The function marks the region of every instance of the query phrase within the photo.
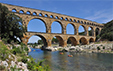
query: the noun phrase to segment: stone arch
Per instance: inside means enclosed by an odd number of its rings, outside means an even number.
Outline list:
[[[78,29],[79,35],[83,35],[87,35],[86,27],[83,25],[79,25]],[[82,31],[79,29],[84,28],[81,30],[84,30],[84,33],[82,34],[83,33],[79,31]]]
[[[76,46],[77,45],[77,41],[75,37],[68,37],[67,42],[68,43],[70,44],[71,43],[72,46]],[[70,42],[70,41],[71,41],[72,42]]]
[[[43,14],[41,13],[39,13],[39,16],[43,16]]]
[[[69,21],[72,22],[72,21],[71,17]]]
[[[89,43],[94,42],[94,40],[95,39],[91,38],[89,39]]]
[[[12,12],[16,12],[18,11],[14,8],[13,7]]]
[[[30,19],[29,23],[31,20],[36,19],[37,19],[43,22],[45,26],[45,30],[47,33],[47,28],[48,28],[46,23],[45,20],[44,20],[40,18],[34,18]],[[28,27],[28,24],[29,24],[28,22],[27,26]],[[27,30],[29,29],[27,28]]]
[[[74,22],[76,22],[75,18],[73,21]]]
[[[32,15],[37,15],[37,13],[35,12],[33,12]]]
[[[44,17],[48,17],[48,14],[45,14]]]
[[[96,36],[100,34],[100,29],[97,27],[95,30],[95,34]]]
[[[81,24],[83,24],[83,21],[81,21]]]
[[[62,17],[59,19],[64,20],[64,18]]]
[[[53,23],[52,21],[51,28],[51,32],[52,30],[52,25],[54,22],[58,22],[56,23],[60,24],[61,28],[61,33],[63,33],[63,24],[59,21],[54,21]]]
[[[87,25],[89,25],[89,22],[87,22]]]
[[[52,38],[56,37],[57,38],[59,42],[59,46],[65,47],[64,46],[64,41],[62,37],[60,36],[55,36]]]
[[[59,19],[58,15],[57,17],[56,15],[55,19]]]
[[[79,19],[77,22],[78,23],[80,23]]]
[[[45,47],[49,46],[48,45],[47,38],[46,40],[45,36],[37,34],[33,34],[35,35],[30,35],[29,39],[33,36],[39,36],[43,41]]]
[[[68,18],[65,18],[66,21],[68,21]]]
[[[29,11],[27,11],[26,14],[30,15],[32,13]]]
[[[79,41],[81,45],[85,45],[89,43],[88,42],[86,38],[85,37],[81,37],[79,40]]]
[[[83,23],[86,24],[86,22]]]
[[[94,36],[94,31],[93,27],[89,26],[88,31],[89,36]]]
[[[52,16],[51,14],[50,18],[54,18],[53,14]]]
[[[25,11],[21,10],[18,12],[23,14],[24,12]]]
[[[68,24],[71,24],[73,26],[69,28],[71,28],[73,27],[73,29],[74,33],[72,34],[76,34],[76,27],[73,23],[68,23],[66,26],[66,34],[68,34],[68,29],[67,28]]]

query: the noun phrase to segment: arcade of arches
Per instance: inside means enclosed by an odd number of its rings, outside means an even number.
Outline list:
[[[44,24],[46,29],[45,31],[46,31],[45,33],[39,32],[32,32],[28,30],[27,32],[26,30],[26,35],[25,33],[23,39],[22,37],[22,42],[26,44],[27,44],[28,40],[31,36],[36,35],[40,37],[40,39],[41,37],[44,43],[44,46],[48,47],[51,46],[52,43],[51,42],[54,36],[55,37],[59,40],[59,46],[66,47],[67,45],[67,40],[70,39],[72,43],[72,45],[82,44],[85,45],[83,44],[88,44],[95,41],[96,37],[100,32],[104,25],[102,24],[101,24],[87,20],[78,18],[65,15],[55,13],[39,10],[28,8],[17,6],[6,4],[5,4],[1,3],[6,6],[9,10],[10,11],[14,13],[20,17],[22,18],[23,22],[23,26],[28,28],[30,28],[26,26],[30,25],[32,25],[28,23],[33,19],[37,19],[41,20]],[[51,29],[56,29],[51,27],[53,22],[56,22],[60,24],[61,28],[61,33],[52,33],[53,30]],[[69,32],[67,30],[67,25],[70,24],[73,28],[73,34],[69,34],[65,32]],[[81,25],[84,29],[84,35],[79,35],[79,28]],[[89,33],[90,30],[90,35]]]

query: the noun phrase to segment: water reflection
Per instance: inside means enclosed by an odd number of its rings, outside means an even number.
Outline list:
[[[44,64],[48,64],[50,67],[52,71],[84,71],[82,70],[87,71],[105,71],[109,70],[107,71],[112,71],[113,69],[113,54],[101,54],[97,53],[99,54],[94,53],[96,54],[81,53],[72,53],[66,52],[62,55],[60,55],[58,51],[54,52],[41,51],[40,49],[33,49],[31,50],[33,51],[29,53],[29,55],[30,55],[37,60],[40,59],[46,59],[44,63]],[[72,57],[68,57],[68,54],[72,54],[74,56]],[[34,52],[33,50],[35,50]]]

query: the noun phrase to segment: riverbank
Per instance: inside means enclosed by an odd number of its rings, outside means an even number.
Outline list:
[[[43,66],[42,64],[43,60],[36,62],[35,61],[32,57],[28,56],[28,51],[29,53],[30,48],[29,48],[25,45],[23,43],[19,44],[12,44],[14,45],[10,44],[4,44],[1,40],[0,43],[0,71],[35,71],[39,70],[40,71],[49,71],[49,66],[45,65]]]
[[[106,41],[108,42],[104,41],[102,42],[98,42],[92,43],[88,45],[80,45],[74,46],[62,47],[56,46],[58,47],[48,47],[43,50],[54,51],[65,51],[69,52],[82,53],[113,53],[113,42]],[[36,48],[40,48],[41,44],[40,46],[36,46]]]

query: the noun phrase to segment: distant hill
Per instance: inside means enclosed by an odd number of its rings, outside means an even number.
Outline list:
[[[113,41],[113,20],[111,20],[111,21],[105,24],[104,23],[104,28],[102,30],[100,34],[101,39],[106,39],[110,41]]]

